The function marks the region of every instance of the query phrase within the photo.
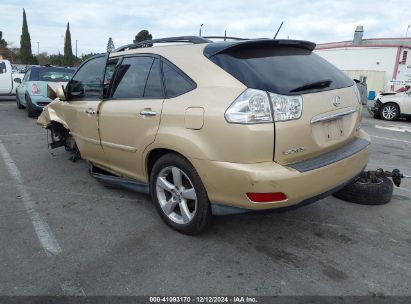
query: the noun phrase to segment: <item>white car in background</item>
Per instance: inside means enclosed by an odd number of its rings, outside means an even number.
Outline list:
[[[401,117],[411,117],[411,89],[406,90],[408,91],[398,92],[381,93],[376,96],[374,105],[371,109],[374,115],[374,118],[380,118],[391,121],[397,120]]]
[[[0,60],[0,96],[6,96],[15,95],[17,86],[20,84],[25,74],[21,73],[14,73],[12,69],[11,63],[7,60]]]

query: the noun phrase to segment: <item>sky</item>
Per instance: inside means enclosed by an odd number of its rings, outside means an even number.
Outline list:
[[[309,40],[318,43],[351,40],[357,25],[364,25],[364,38],[405,37],[407,27],[411,22],[411,12],[405,1],[357,0],[334,1],[324,0],[220,0],[152,0],[148,1],[132,0],[65,0],[0,0],[0,30],[5,40],[15,47],[19,47],[22,23],[23,7],[26,11],[33,53],[44,52],[51,54],[63,53],[66,26],[69,21],[74,54],[76,39],[78,44],[78,55],[93,52],[105,52],[108,40],[111,36],[116,47],[130,43],[141,29],[147,29],[156,38],[186,35],[198,35],[200,25],[204,24],[202,31],[203,35],[224,35],[225,28],[229,36],[252,38],[272,37],[283,20],[284,25],[276,38]],[[411,28],[407,35],[411,36]]]

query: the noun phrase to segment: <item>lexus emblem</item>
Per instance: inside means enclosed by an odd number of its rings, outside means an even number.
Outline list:
[[[338,107],[341,103],[341,98],[338,96],[334,96],[332,99],[332,104],[336,107]]]

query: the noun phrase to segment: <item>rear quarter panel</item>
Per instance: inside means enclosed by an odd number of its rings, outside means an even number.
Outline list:
[[[200,88],[177,98],[165,100],[163,106],[161,121],[155,142],[149,146],[145,153],[144,160],[150,151],[159,148],[167,148],[175,151],[190,159],[216,160],[237,163],[256,163],[266,161],[272,161],[274,142],[274,127],[273,123],[251,125],[229,124],[224,117],[225,109],[243,92],[243,88],[223,88],[209,87],[207,88]],[[198,130],[187,128],[185,123],[188,117],[185,117],[186,109],[192,107],[200,107],[204,109],[204,120],[202,128]]]

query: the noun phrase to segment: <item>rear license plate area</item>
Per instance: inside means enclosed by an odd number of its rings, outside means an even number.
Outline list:
[[[325,132],[326,140],[327,141],[331,141],[336,140],[344,136],[343,123],[343,122],[342,118],[338,118],[333,120],[323,122],[323,127]]]

